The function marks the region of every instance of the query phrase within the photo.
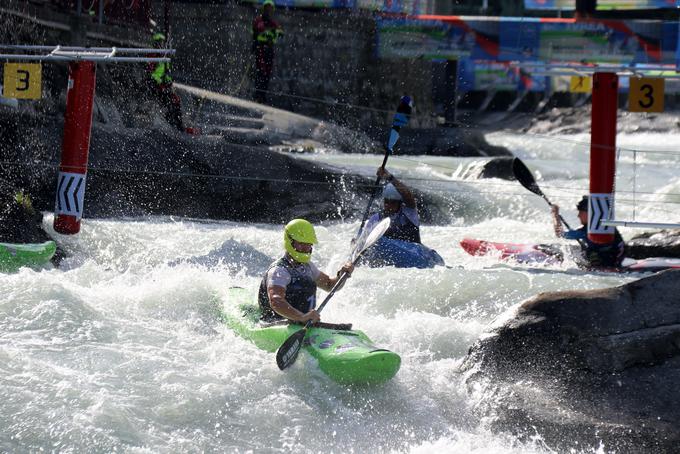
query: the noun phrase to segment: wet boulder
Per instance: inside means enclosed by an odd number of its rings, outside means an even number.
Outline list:
[[[653,232],[645,232],[634,237],[630,240],[626,242],[626,255],[631,258],[640,259],[648,257],[669,257],[680,258],[680,229],[675,229],[671,230],[664,230]]]
[[[596,448],[604,446],[605,450],[670,452],[680,444],[680,409],[677,404],[680,400],[680,309],[677,296],[680,292],[680,270],[669,270],[619,287],[595,290],[542,293],[509,311],[490,333],[472,346],[462,366],[467,374],[466,382],[471,393],[480,396],[479,411],[492,419],[497,429],[534,434],[534,428],[547,443],[559,449],[582,449],[586,446]]]
[[[513,157],[512,153],[507,148],[492,145],[487,142],[482,132],[474,129],[440,127],[442,128],[406,128],[401,131],[400,141],[397,146],[397,154],[420,155],[430,155],[464,157],[481,157],[502,156]]]

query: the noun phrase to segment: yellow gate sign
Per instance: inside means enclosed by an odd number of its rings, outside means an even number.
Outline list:
[[[575,93],[591,93],[592,89],[592,78],[589,76],[571,76],[570,81],[570,92]]]
[[[664,108],[664,78],[648,78],[630,77],[629,98],[629,112],[663,112]]]
[[[7,98],[28,99],[40,99],[42,94],[41,63],[5,63],[4,67],[3,88],[3,96]]]

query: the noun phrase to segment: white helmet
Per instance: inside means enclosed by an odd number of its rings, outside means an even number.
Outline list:
[[[386,200],[399,201],[403,201],[403,198],[400,193],[397,189],[392,183],[389,183],[383,187],[383,198]]]

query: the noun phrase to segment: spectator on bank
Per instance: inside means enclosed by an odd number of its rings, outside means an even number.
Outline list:
[[[196,134],[198,130],[194,128],[184,126],[182,118],[181,99],[174,91],[170,62],[149,62],[148,67],[150,89],[153,95],[162,106],[164,110],[166,121],[171,125],[180,131],[190,134]],[[157,32],[152,35],[153,47],[159,49],[166,48],[167,42],[166,37],[163,33]],[[162,57],[161,53],[153,56],[156,57]]]
[[[254,100],[259,103],[267,103],[267,92],[272,74],[273,70],[274,56],[274,46],[278,39],[283,33],[281,27],[273,18],[275,5],[273,0],[264,0],[261,12],[254,20],[252,26],[253,34],[252,38],[253,40],[251,49],[255,59],[254,66]]]

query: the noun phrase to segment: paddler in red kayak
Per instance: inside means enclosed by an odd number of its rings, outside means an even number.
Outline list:
[[[294,219],[285,226],[283,236],[285,252],[284,256],[272,264],[265,274],[261,283],[258,296],[258,300],[261,311],[261,319],[265,321],[274,321],[286,319],[303,323],[311,320],[314,324],[319,322],[320,316],[316,310],[316,291],[318,286],[329,292],[337,282],[343,271],[351,274],[355,266],[350,262],[346,263],[338,272],[333,279],[318,269],[311,261],[313,245],[318,243],[313,225],[304,219]]]
[[[369,219],[367,225],[372,225],[387,217],[391,218],[391,223],[389,228],[383,237],[421,244],[420,229],[419,231],[420,221],[415,198],[409,188],[384,168],[381,166],[375,174],[388,183],[383,187],[383,211],[373,214]]]
[[[587,237],[588,211],[588,196],[585,194],[576,206],[578,213],[578,218],[582,225],[579,229],[564,231],[562,224],[559,218],[559,206],[552,205],[553,224],[556,235],[561,238],[576,240],[583,246],[583,254],[588,267],[599,268],[619,268],[624,257],[625,249],[625,244],[619,232],[615,229],[613,242],[606,244],[600,244],[590,241]]]

